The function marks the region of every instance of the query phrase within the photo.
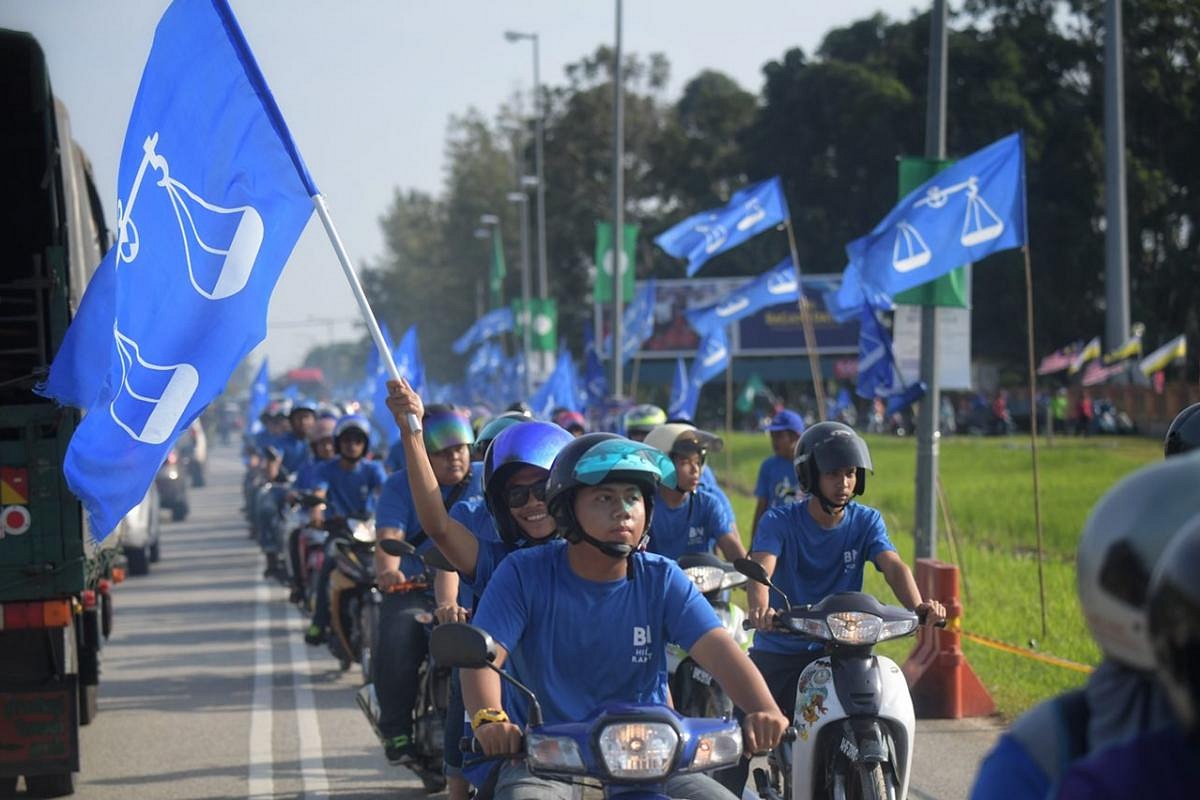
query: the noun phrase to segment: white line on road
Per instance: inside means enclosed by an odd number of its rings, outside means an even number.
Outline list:
[[[248,798],[270,798],[274,796],[272,706],[273,670],[271,631],[270,596],[268,587],[260,577],[256,569],[251,576],[256,583],[254,636],[255,660],[249,742]]]
[[[303,621],[299,628],[288,628],[293,691],[300,750],[299,760],[303,783],[305,798],[328,797],[329,786],[324,766],[322,742],[313,692],[310,683],[312,673],[305,649],[307,645],[301,640]]]

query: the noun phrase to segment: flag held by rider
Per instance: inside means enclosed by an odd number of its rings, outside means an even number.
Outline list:
[[[654,242],[673,257],[687,259],[687,276],[691,277],[711,258],[737,246],[761,232],[770,229],[786,220],[788,213],[780,179],[776,176],[744,188],[735,193],[725,206],[695,214],[672,227],[655,238]]]
[[[905,197],[871,233],[848,244],[846,250],[851,261],[860,263],[862,284],[889,296],[930,281],[968,263],[976,262],[995,252],[1027,244],[1023,142],[1019,132],[1004,138],[964,158],[931,178]]]
[[[179,433],[221,392],[237,364],[265,335],[268,300],[295,243],[312,215],[316,188],[225,0],[174,0],[159,23],[127,129],[118,178],[118,240],[99,268],[42,389],[48,397],[88,408],[70,443],[64,465],[67,483],[86,508],[94,536],[101,540],[142,497]]]

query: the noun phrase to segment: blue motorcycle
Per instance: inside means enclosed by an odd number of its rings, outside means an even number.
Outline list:
[[[735,764],[742,755],[742,732],[734,720],[684,717],[667,706],[610,703],[579,722],[545,724],[536,694],[494,664],[496,648],[490,636],[479,628],[459,622],[437,626],[430,640],[431,653],[436,663],[466,669],[490,668],[529,700],[529,718],[524,737],[524,758],[531,775],[569,783],[601,783],[605,797],[639,800],[667,799],[664,789],[667,778],[680,773],[708,772]]]

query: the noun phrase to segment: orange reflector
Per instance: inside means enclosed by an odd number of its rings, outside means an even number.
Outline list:
[[[71,615],[71,607],[69,601],[65,600],[53,600],[42,602],[42,623],[44,627],[65,627],[70,623]]]
[[[93,609],[96,605],[96,591],[91,589],[85,589],[81,594],[82,604],[84,609]]]
[[[124,568],[118,567],[113,567],[111,571],[113,582],[118,584],[123,582],[126,576],[126,572]]]

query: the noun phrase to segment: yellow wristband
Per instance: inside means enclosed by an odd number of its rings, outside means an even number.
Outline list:
[[[475,713],[472,719],[472,730],[478,729],[482,725],[490,723],[503,722],[509,722],[509,717],[503,710],[492,708],[482,708]]]

